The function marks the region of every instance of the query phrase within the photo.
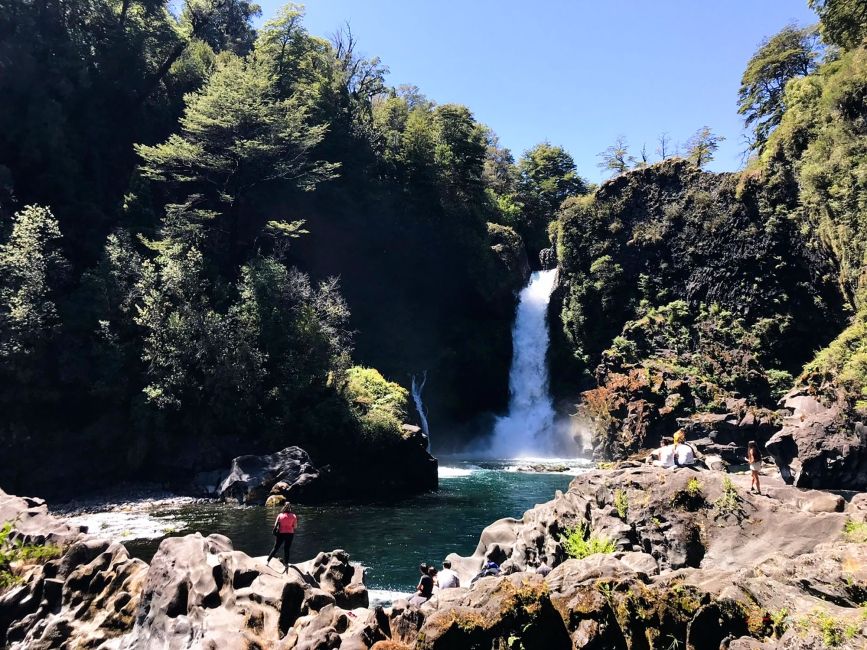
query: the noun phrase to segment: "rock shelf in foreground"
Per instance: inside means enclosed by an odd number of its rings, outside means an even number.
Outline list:
[[[166,538],[150,564],[131,558],[123,545],[94,537],[49,515],[43,502],[0,494],[0,519],[14,520],[17,533],[31,542],[62,545],[62,556],[43,565],[16,568],[24,581],[0,596],[0,638],[11,648],[239,648],[319,649],[606,648],[783,648],[866,647],[867,544],[856,542],[867,511],[867,499],[772,484],[762,496],[747,493],[742,478],[710,471],[639,468],[588,472],[574,479],[568,491],[526,512],[521,519],[503,519],[486,528],[472,557],[451,556],[465,587],[441,592],[419,609],[399,600],[388,608],[370,608],[362,573],[342,550],[322,554],[283,573],[233,548],[231,540],[219,535]],[[561,536],[581,527],[612,542],[616,552],[567,559]],[[502,564],[504,575],[479,579],[469,588],[471,577],[490,559]],[[535,572],[542,562],[553,568],[546,577]]]

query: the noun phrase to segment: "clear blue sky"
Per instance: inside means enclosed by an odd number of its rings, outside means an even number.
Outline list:
[[[750,56],[764,37],[772,35],[791,21],[809,25],[816,21],[805,0],[537,0],[530,2],[511,0],[307,0],[305,25],[311,34],[327,37],[348,20],[364,55],[380,57],[390,70],[389,85],[414,84],[437,103],[465,103],[480,121],[491,127],[515,156],[544,139],[563,146],[574,156],[580,174],[596,182],[603,178],[597,155],[622,134],[635,154],[644,142],[652,154],[658,134],[665,131],[681,143],[704,124],[726,137],[711,168],[720,171],[740,168],[743,127],[736,105],[740,77]],[[283,3],[278,0],[260,0],[265,20]]]

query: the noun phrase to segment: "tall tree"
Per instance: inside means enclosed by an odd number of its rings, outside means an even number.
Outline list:
[[[620,174],[628,170],[634,165],[635,161],[634,157],[629,154],[628,145],[625,137],[621,135],[617,137],[615,143],[598,154],[600,161],[597,166],[602,169],[612,172],[613,175]]]
[[[59,247],[60,233],[58,222],[47,208],[33,205],[15,214],[9,240],[0,245],[0,360],[17,355],[28,355],[43,347],[57,332],[60,324],[56,302],[57,292],[67,266]]]
[[[810,74],[817,66],[819,55],[817,34],[814,27],[800,28],[794,25],[788,25],[776,35],[764,41],[749,61],[741,81],[738,104],[740,114],[744,116],[745,125],[752,128],[751,149],[762,151],[770,133],[779,124],[785,109],[784,92],[787,82],[794,78]]]
[[[516,185],[518,172],[515,163],[514,157],[509,149],[500,146],[499,138],[492,131],[488,131],[486,153],[483,174],[485,185],[499,195],[506,195],[514,191]]]
[[[847,49],[851,49],[859,46],[867,35],[867,4],[862,0],[809,0],[810,7],[820,16],[820,29],[823,39],[828,43]]]
[[[725,140],[725,137],[714,134],[709,127],[705,126],[700,129],[688,139],[685,145],[687,158],[692,162],[699,167],[703,167],[712,161],[720,143]]]
[[[187,0],[181,13],[181,25],[187,28],[189,34],[208,44],[215,52],[230,51],[239,55],[246,55],[252,48],[257,34],[252,25],[252,20],[261,15],[261,6],[246,0]]]
[[[525,152],[518,163],[518,189],[516,193],[517,202],[522,206],[521,222],[515,226],[525,243],[532,264],[536,265],[539,251],[550,246],[547,234],[548,225],[554,219],[559,208],[563,201],[570,197],[586,193],[587,189],[586,183],[578,174],[574,160],[564,148],[543,142]]]
[[[672,142],[670,137],[667,132],[663,132],[657,139],[657,146],[655,152],[661,160],[665,160],[677,154]]]
[[[188,96],[180,133],[171,135],[164,143],[155,146],[137,145],[136,149],[143,160],[142,172],[149,178],[169,184],[187,196],[197,194],[203,197],[205,208],[226,214],[228,221],[228,244],[234,251],[242,239],[242,221],[257,189],[268,182],[285,181],[304,190],[313,189],[317,183],[335,176],[337,164],[310,160],[311,150],[322,140],[327,126],[308,124],[306,109],[295,96],[285,99],[276,99],[269,69],[255,60],[245,60],[233,55],[224,55],[213,75],[201,90]],[[247,224],[247,235],[255,235],[262,223]]]
[[[442,185],[449,190],[450,198],[461,201],[478,199],[482,191],[482,176],[486,152],[486,136],[484,128],[474,120],[472,113],[464,106],[453,104],[446,104],[433,109],[434,160],[438,168]]]

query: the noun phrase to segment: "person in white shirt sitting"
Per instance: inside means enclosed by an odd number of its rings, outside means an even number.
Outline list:
[[[695,453],[691,445],[685,443],[685,434],[683,430],[679,430],[674,435],[674,466],[692,466],[695,462]]]
[[[444,560],[442,564],[443,568],[437,575],[437,585],[440,590],[450,588],[455,588],[460,587],[460,581],[458,576],[455,572],[451,570],[451,562],[448,560]]]
[[[665,445],[651,452],[650,458],[653,465],[668,468],[684,466],[692,466],[695,462],[695,453],[692,447],[685,443],[685,435],[683,430],[678,430],[674,435],[674,442],[670,445]]]

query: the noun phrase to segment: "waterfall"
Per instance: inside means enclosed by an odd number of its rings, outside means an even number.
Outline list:
[[[502,458],[537,457],[554,455],[558,450],[555,440],[554,423],[555,414],[552,399],[549,393],[549,375],[546,357],[549,343],[549,334],[547,324],[547,308],[556,279],[557,269],[534,272],[529,283],[521,292],[512,334],[513,340],[513,357],[510,372],[510,401],[508,415],[497,419],[490,445],[485,453],[491,457]]]
[[[423,371],[421,383],[416,380],[414,373],[411,378],[411,392],[414,403],[420,419],[422,430],[428,441],[428,448],[430,448],[430,435],[427,415],[422,400],[422,392],[426,383],[427,371]]]

